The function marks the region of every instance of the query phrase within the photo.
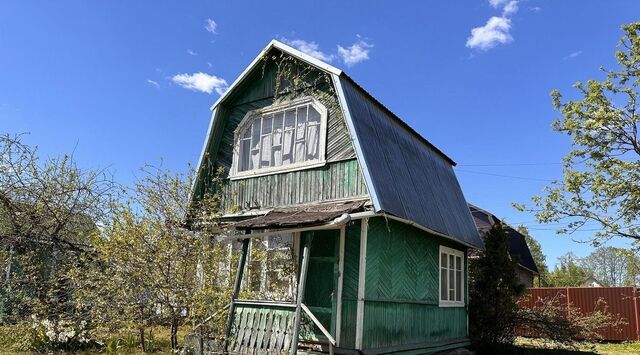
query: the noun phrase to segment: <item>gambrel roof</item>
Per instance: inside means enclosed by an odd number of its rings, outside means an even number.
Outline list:
[[[331,76],[364,177],[375,211],[388,213],[438,233],[451,237],[466,245],[482,249],[483,244],[476,228],[453,169],[455,162],[434,146],[393,113],[374,98],[341,70],[310,56],[274,39],[261,52],[211,108],[213,112],[208,134],[199,163],[201,165],[210,140],[217,128],[216,111],[258,64],[265,54],[274,49],[281,51],[323,71]]]
[[[536,274],[540,274],[527,243],[524,235],[510,226],[506,225],[504,229],[508,239],[509,254],[518,261],[518,264],[528,270]],[[489,212],[471,204],[468,205],[471,212],[479,232],[484,233],[491,229],[495,224],[499,223],[503,224],[503,222],[494,215]]]

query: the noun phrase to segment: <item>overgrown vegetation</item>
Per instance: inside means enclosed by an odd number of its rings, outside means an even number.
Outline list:
[[[510,349],[518,335],[526,335],[541,338],[545,346],[566,349],[577,349],[580,342],[601,340],[600,330],[608,328],[618,329],[627,323],[620,316],[609,312],[606,303],[599,299],[591,312],[585,312],[566,302],[561,293],[545,299],[529,300],[524,288],[517,277],[516,270],[517,263],[509,257],[507,236],[501,225],[497,224],[484,235],[485,250],[475,259],[470,261],[469,306],[470,335],[475,349],[482,353],[499,353]]]
[[[42,351],[99,348],[109,349],[112,345],[103,333],[122,333],[126,328],[136,333],[142,350],[155,350],[148,329],[163,326],[169,328],[171,349],[177,348],[179,326],[203,320],[213,309],[221,308],[229,299],[228,285],[219,265],[228,263],[228,246],[211,238],[214,232],[220,232],[216,220],[220,196],[209,192],[199,201],[189,201],[193,174],[186,175],[174,174],[156,167],[146,167],[132,189],[126,191],[113,181],[106,171],[80,170],[71,156],[42,161],[33,148],[23,143],[21,136],[0,136],[0,246],[5,268],[3,272],[0,304],[3,324],[12,326],[16,336],[14,346],[16,350]]]

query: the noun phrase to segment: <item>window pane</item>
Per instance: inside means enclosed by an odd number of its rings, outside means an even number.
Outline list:
[[[296,140],[303,140],[305,136],[305,128],[306,120],[307,108],[308,107],[304,106],[303,107],[299,107],[297,110],[297,117],[296,136]]]
[[[462,272],[460,271],[456,271],[456,301],[461,301],[462,299]]]
[[[441,253],[441,267],[446,268],[447,266],[447,254],[443,253]]]
[[[250,155],[250,143],[251,143],[250,139],[244,139],[242,140],[241,140],[239,153],[238,170],[241,171],[245,171],[249,169]],[[250,130],[246,131],[250,133]]]
[[[261,158],[260,167],[268,167],[270,166],[271,158],[271,135],[265,135],[260,139],[262,139],[261,148]]]
[[[456,270],[462,270],[462,258],[458,256],[456,256]]]
[[[300,141],[295,143],[295,161],[296,163],[305,161],[305,148],[304,141]]]
[[[251,125],[249,125],[245,127],[243,132],[242,133],[241,138],[243,139],[247,139],[251,138]]]
[[[283,119],[284,114],[281,112],[275,114],[273,124],[273,146],[282,145]]]
[[[441,272],[440,289],[440,299],[445,301],[448,300],[448,296],[447,298],[448,293],[447,272],[446,268],[441,268]]]
[[[251,148],[254,149],[258,149],[259,144],[260,140],[260,131],[261,119],[259,118],[253,123],[252,130],[252,137],[251,135],[252,140],[252,144]]]
[[[267,134],[271,133],[272,129],[273,120],[273,116],[274,115],[270,114],[265,116],[264,117],[262,121],[262,134]]]
[[[308,120],[307,120],[309,124],[320,124],[320,120],[321,118],[320,114],[313,106],[309,105],[308,108]]]
[[[283,165],[287,164],[291,164],[293,161],[293,130],[285,130],[283,136],[282,157],[282,161]]]
[[[319,125],[311,125],[307,127],[306,153],[307,155],[306,160],[312,160],[317,159],[319,155]]]
[[[295,119],[296,111],[294,110],[287,110],[285,114],[285,128],[291,129],[295,128]]]
[[[453,270],[454,268],[454,256],[452,255],[448,255],[449,259],[449,264],[448,264],[449,269]]]

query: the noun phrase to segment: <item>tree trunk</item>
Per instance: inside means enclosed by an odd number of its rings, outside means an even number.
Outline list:
[[[139,330],[140,343],[142,348],[142,351],[145,352],[146,352],[145,338],[145,331],[144,327],[140,327]]]
[[[177,321],[173,320],[171,322],[171,346],[172,350],[175,350],[177,347],[177,337],[178,325]]]

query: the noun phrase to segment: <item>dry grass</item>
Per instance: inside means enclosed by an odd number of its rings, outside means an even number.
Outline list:
[[[527,354],[602,354],[606,355],[629,354],[640,354],[640,342],[619,342],[597,343],[582,343],[578,344],[578,350],[560,350],[544,344],[544,342],[538,339],[518,338],[516,342],[518,353]]]

